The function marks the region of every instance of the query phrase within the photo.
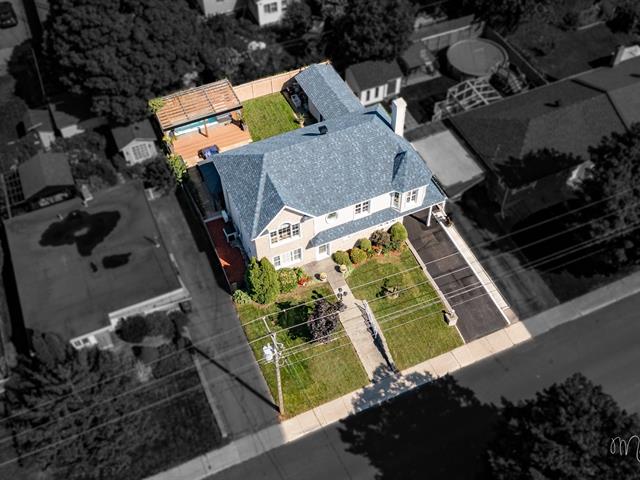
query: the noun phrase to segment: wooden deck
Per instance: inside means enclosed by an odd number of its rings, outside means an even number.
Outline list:
[[[188,167],[195,166],[201,159],[198,155],[198,151],[202,149],[213,145],[217,145],[221,152],[227,151],[247,144],[252,141],[248,129],[243,130],[235,124],[230,123],[226,125],[219,125],[208,130],[208,135],[197,131],[177,136],[173,142],[173,149],[175,153],[181,156]]]

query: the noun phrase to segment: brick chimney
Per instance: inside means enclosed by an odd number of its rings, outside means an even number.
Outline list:
[[[404,132],[404,126],[406,113],[407,103],[402,97],[398,97],[392,101],[392,127],[395,133],[400,136],[403,136]]]

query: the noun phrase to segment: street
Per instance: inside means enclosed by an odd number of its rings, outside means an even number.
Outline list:
[[[211,477],[216,480],[275,479],[372,479],[379,473],[385,478],[417,478],[412,470],[429,469],[429,478],[474,478],[476,472],[482,468],[481,454],[486,446],[486,432],[494,416],[494,409],[489,403],[499,402],[501,396],[514,400],[530,397],[537,391],[576,372],[581,372],[615,398],[623,408],[636,413],[640,412],[640,376],[636,373],[640,360],[640,351],[637,347],[640,337],[640,293],[590,315],[557,328],[520,346],[459,371],[453,376],[459,385],[430,386],[401,397],[382,407],[369,410]],[[467,397],[473,393],[482,404],[471,402]],[[394,425],[399,423],[401,428],[393,430]],[[388,440],[380,441],[379,434]]]

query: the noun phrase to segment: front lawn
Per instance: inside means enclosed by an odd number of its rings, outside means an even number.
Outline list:
[[[301,345],[310,340],[310,335],[306,325],[284,330],[288,326],[305,322],[313,308],[313,304],[303,305],[313,299],[333,294],[328,284],[314,284],[305,287],[298,287],[294,292],[280,295],[274,303],[265,306],[253,303],[238,306],[239,315],[249,341],[260,339],[251,344],[252,349],[270,389],[273,397],[277,401],[277,388],[275,368],[274,364],[264,362],[262,348],[271,342],[270,338],[262,338],[271,332],[277,332],[277,339],[284,344],[284,350],[297,346],[298,353],[289,354],[285,359],[285,366],[281,369],[286,417],[290,417],[324,403],[368,384],[368,378],[349,339],[342,335],[342,326],[339,324],[335,332],[337,339],[325,344],[320,343]],[[329,302],[336,299],[328,297]]]
[[[402,253],[385,256],[376,256],[357,266],[349,276],[347,282],[356,298],[367,300],[383,332],[396,365],[401,370],[448,351],[462,344],[462,339],[455,328],[447,326],[443,318],[443,306],[411,252],[406,248]],[[408,270],[413,269],[389,278],[400,278],[400,293],[397,299],[381,296],[383,279],[395,273]],[[415,288],[408,288],[418,284]]]
[[[285,98],[280,92],[249,100],[243,103],[243,117],[249,129],[253,141],[258,141],[264,139],[299,128],[294,112]]]

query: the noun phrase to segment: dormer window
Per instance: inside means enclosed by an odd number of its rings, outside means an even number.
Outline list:
[[[405,193],[405,203],[408,204],[413,204],[417,203],[418,199],[418,197],[419,189],[415,189]]]
[[[301,236],[300,235],[300,224],[283,223],[283,224],[279,226],[277,230],[270,231],[270,241],[272,245],[284,241]]]
[[[325,219],[327,223],[334,223],[338,218],[338,213],[336,212],[332,212],[327,215],[326,215]]]
[[[391,206],[393,209],[400,210],[401,193],[397,192],[392,192],[391,195]]]

